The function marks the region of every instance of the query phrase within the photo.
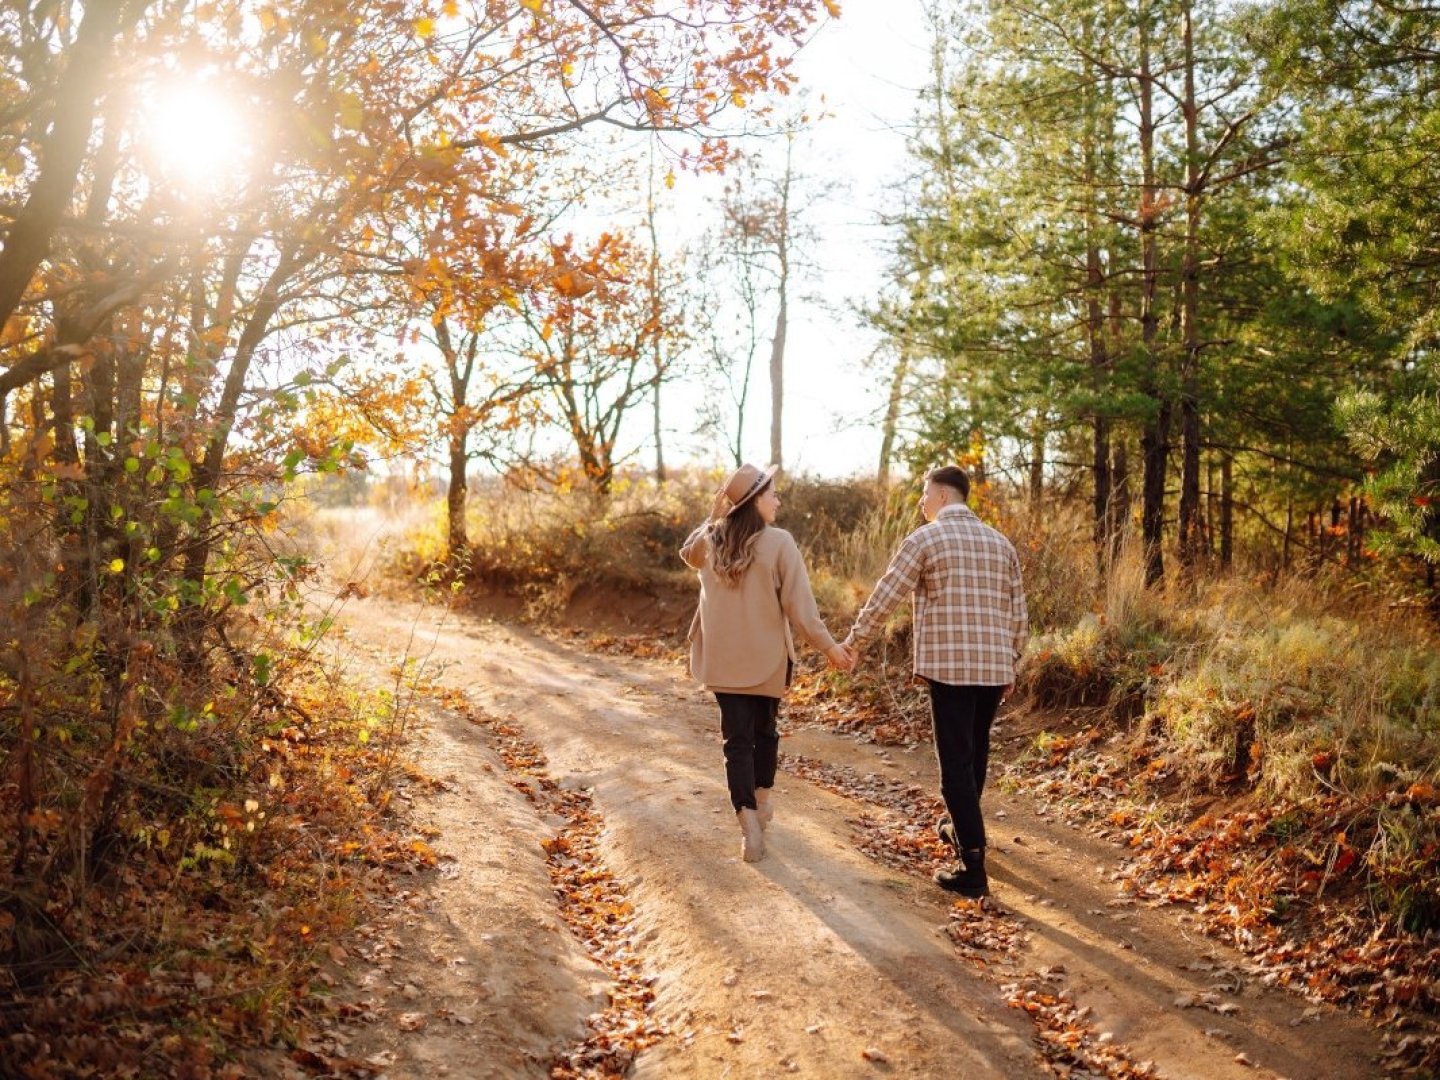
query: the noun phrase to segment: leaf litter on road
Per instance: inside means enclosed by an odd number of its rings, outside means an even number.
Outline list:
[[[592,956],[612,977],[608,1007],[587,1019],[590,1032],[579,1044],[558,1054],[550,1064],[551,1080],[598,1080],[626,1075],[638,1054],[670,1033],[653,1017],[654,993],[638,947],[634,908],[622,883],[606,868],[599,842],[603,822],[588,791],[563,788],[547,771],[547,759],[539,746],[527,739],[512,719],[498,717],[474,705],[459,691],[433,687],[429,690],[449,708],[485,730],[509,772],[509,781],[545,814],[567,822],[555,835],[542,841],[555,894],[563,920]]]
[[[951,904],[944,930],[960,957],[999,987],[1008,1005],[1024,1012],[1034,1024],[1038,1049],[1044,1066],[1056,1076],[1071,1078],[1104,1077],[1114,1080],[1140,1080],[1158,1075],[1150,1062],[1134,1062],[1124,1047],[1103,1036],[1088,1023],[1088,1011],[1077,1006],[1068,991],[1056,991],[1045,976],[1025,974],[1017,979],[1015,971],[1026,936],[1022,921],[989,898],[983,902],[958,900]],[[784,754],[780,764],[785,771],[869,808],[851,820],[860,850],[883,865],[926,879],[935,869],[953,863],[953,852],[933,831],[943,806],[940,800],[920,786],[801,756]]]
[[[1195,815],[1163,798],[1171,770],[1163,745],[1151,737],[1117,741],[1114,731],[1081,722],[1073,732],[1045,737],[1042,751],[1008,767],[1006,780],[1043,800],[1071,825],[1125,847],[1128,853],[1112,879],[1132,899],[1152,906],[1186,906],[1200,929],[1251,957],[1251,976],[1314,1000],[1357,1009],[1383,1027],[1381,1057],[1387,1072],[1419,1078],[1440,1075],[1440,935],[1408,933],[1374,904],[1360,878],[1363,822],[1374,819],[1373,803],[1431,808],[1434,794],[1425,784],[1363,799],[1333,790],[1295,803],[1238,803],[1230,810]],[[1439,852],[1431,874],[1440,875]]]

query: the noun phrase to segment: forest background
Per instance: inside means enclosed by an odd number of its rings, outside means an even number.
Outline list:
[[[533,618],[562,612],[588,587],[659,595],[685,582],[670,554],[767,419],[770,461],[785,462],[787,333],[809,294],[815,215],[831,191],[805,154],[827,104],[795,83],[792,55],[841,11],[831,0],[314,2],[100,0],[7,7],[0,15],[0,449],[3,465],[0,812],[0,945],[8,1008],[35,1032],[114,1009],[114,977],[179,932],[171,906],[267,884],[295,891],[273,918],[314,931],[327,879],[284,840],[286,813],[326,820],[326,835],[382,861],[426,856],[376,830],[397,755],[384,703],[337,702],[315,672],[325,628],[301,602],[318,569],[303,542],[337,505],[406,510],[391,566],[410,580],[512,592]],[[1200,882],[1245,893],[1244,917],[1283,926],[1348,895],[1358,942],[1383,942],[1371,966],[1336,983],[1391,1018],[1433,1013],[1440,896],[1435,562],[1440,558],[1440,372],[1436,365],[1440,21],[1424,7],[1338,0],[936,3],[927,8],[928,61],[909,139],[909,178],[875,214],[886,236],[884,285],[829,311],[878,343],[862,381],[874,398],[875,475],[790,477],[786,522],[808,548],[826,613],[844,617],[915,518],[908,479],[942,459],[973,470],[979,507],[1021,542],[1035,619],[1023,688],[1037,709],[1090,711],[1048,749],[1086,751],[1106,724],[1129,732],[1124,768],[1169,794],[1245,805],[1265,872]],[[231,1039],[283,1039],[296,1007],[279,946],[252,995],[208,1020]],[[154,971],[144,976],[155,1016],[195,1015]],[[177,1060],[211,1046],[209,1028],[174,1044]],[[1433,1062],[1434,1038],[1409,1045],[1401,1063]],[[341,776],[308,740],[352,759]],[[89,1048],[50,1041],[56,1062]],[[1401,956],[1416,981],[1385,980]]]

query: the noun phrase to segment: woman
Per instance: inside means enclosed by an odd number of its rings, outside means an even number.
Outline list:
[[[791,625],[837,667],[849,668],[854,661],[848,649],[835,641],[820,618],[800,551],[790,533],[772,526],[781,501],[773,483],[778,465],[763,471],[747,463],[735,471],[715,497],[710,519],[692,533],[679,551],[683,560],[699,572],[701,588],[698,608],[690,630],[690,668],[693,676],[715,695],[720,708],[727,782],[742,834],[742,859],[752,863],[764,857],[763,830],[774,816],[771,795],[776,771],[779,737],[776,722],[779,703],[788,686],[795,656]]]

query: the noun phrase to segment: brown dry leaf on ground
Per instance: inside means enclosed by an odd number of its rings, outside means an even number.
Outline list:
[[[1123,756],[1112,751],[1113,738],[1098,727],[1081,727],[1069,735],[1046,739],[1044,757],[1008,771],[1019,787],[1051,799],[1074,824],[1126,845],[1133,852],[1115,878],[1134,897],[1154,904],[1191,906],[1205,931],[1243,950],[1256,961],[1262,980],[1299,991],[1316,1000],[1357,1005],[1385,1027],[1386,1067],[1391,1072],[1423,1076],[1440,1072],[1440,939],[1407,932],[1371,906],[1360,883],[1363,840],[1357,823],[1373,820],[1373,804],[1431,806],[1432,790],[1427,784],[1368,798],[1334,794],[1312,798],[1300,805],[1271,805],[1189,818],[1180,813],[1159,813],[1151,791],[1167,781],[1170,766],[1156,741],[1126,742]]]

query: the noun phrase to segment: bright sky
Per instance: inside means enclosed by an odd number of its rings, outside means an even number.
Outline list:
[[[898,211],[906,175],[914,170],[905,147],[927,77],[929,41],[921,0],[842,0],[842,18],[824,24],[794,62],[808,112],[825,114],[797,144],[795,171],[827,186],[825,195],[800,207],[806,224],[819,239],[804,255],[805,270],[792,275],[786,354],[783,450],[787,471],[832,479],[874,475],[878,465],[882,416],[889,382],[890,358],[874,356],[880,341],[855,312],[879,296],[890,262],[894,233],[882,220]],[[706,388],[697,382],[667,384],[662,396],[666,463],[726,468],[731,465],[724,439],[694,433]],[[658,225],[664,247],[692,244],[719,222],[716,204],[725,179],[677,171],[675,189],[661,192]],[[770,461],[769,337],[773,329],[774,303],[766,302],[750,388],[743,449],[744,459],[762,466]],[[604,193],[575,215],[577,231],[614,227],[619,217],[641,238],[644,190]],[[626,465],[647,469],[654,462],[651,403],[646,399],[626,414],[618,447]],[[536,448],[543,452],[574,453],[563,431],[542,435]],[[785,151],[782,138],[742,142],[746,152]],[[622,159],[644,161],[635,142],[620,142]]]
[[[831,113],[807,139],[810,152],[796,161],[797,171],[841,182],[833,193],[804,210],[821,241],[810,257],[819,274],[793,282],[787,343],[783,443],[787,470],[834,478],[873,474],[878,464],[880,428],[888,368],[865,370],[878,340],[851,311],[878,294],[890,256],[891,235],[881,217],[899,208],[896,193],[910,165],[904,143],[918,105],[917,93],[926,80],[928,41],[920,0],[848,0],[841,19],[825,25],[796,61],[796,70],[813,103]],[[769,461],[768,340],[760,354],[750,393],[752,411],[746,422],[745,457],[759,465]],[[681,403],[673,393],[666,404],[672,430],[666,456],[724,465],[723,450],[691,439],[684,418],[694,403]],[[701,182],[682,175],[676,187]],[[645,450],[638,460],[648,461],[654,450]]]
[[[817,212],[822,242],[815,261],[824,275],[821,281],[801,283],[799,293],[844,302],[832,315],[811,302],[799,303],[787,350],[789,367],[784,437],[788,469],[828,476],[871,474],[877,469],[880,440],[879,414],[883,408],[888,366],[867,372],[865,366],[878,341],[847,309],[876,297],[889,263],[893,232],[882,224],[882,217],[899,209],[894,193],[911,167],[904,145],[918,105],[917,95],[926,78],[928,43],[919,0],[851,0],[843,5],[842,18],[824,28],[796,61],[801,79],[824,97],[832,117],[816,127],[814,158],[802,166],[812,172],[828,171],[847,183]],[[768,438],[756,451],[761,458],[768,449]]]

